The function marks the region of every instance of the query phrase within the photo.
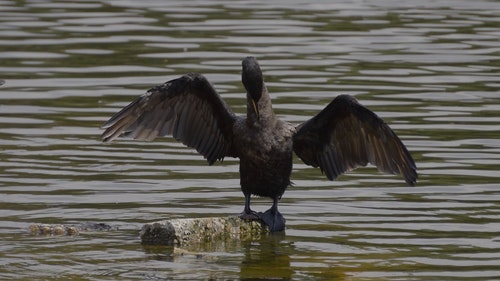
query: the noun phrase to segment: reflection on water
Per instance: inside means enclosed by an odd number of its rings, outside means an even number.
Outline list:
[[[261,2],[111,1],[54,2],[48,1],[3,1],[0,10],[0,81],[0,137],[0,279],[106,280],[127,279],[250,279],[254,278],[343,280],[348,277],[355,279],[426,280],[489,280],[500,278],[500,200],[498,167],[500,155],[498,115],[500,104],[498,5],[493,1],[379,1],[364,2],[284,1]],[[123,140],[106,146],[99,141],[99,127],[112,113],[152,86],[191,71],[203,72],[238,114],[245,111],[245,102],[240,79],[241,58],[250,54],[259,57],[277,114],[287,121],[299,123],[321,110],[334,96],[343,93],[354,95],[364,104],[384,118],[405,142],[418,164],[420,177],[416,188],[406,187],[401,178],[379,174],[372,168],[359,169],[331,183],[318,171],[296,160],[292,179],[295,184],[284,195],[280,208],[287,220],[286,234],[199,249],[197,254],[176,256],[166,247],[141,247],[137,235],[142,223],[160,219],[224,215],[240,213],[244,200],[239,188],[238,163],[233,158],[209,167],[198,154],[167,138],[148,143]],[[83,234],[77,237],[31,237],[26,233],[29,223],[78,223],[87,221],[110,223],[119,227],[118,231]],[[267,209],[271,203],[266,199],[254,199],[257,211]]]

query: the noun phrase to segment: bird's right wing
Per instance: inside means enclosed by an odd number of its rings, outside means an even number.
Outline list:
[[[102,135],[103,142],[110,142],[122,134],[125,136],[140,140],[152,140],[158,136],[172,135],[175,139],[190,147],[194,148],[208,160],[209,164],[213,164],[216,160],[221,160],[226,156],[234,156],[232,150],[233,133],[232,129],[236,116],[203,75],[190,73],[159,86],[154,87],[125,107],[111,118],[101,127],[105,129]]]

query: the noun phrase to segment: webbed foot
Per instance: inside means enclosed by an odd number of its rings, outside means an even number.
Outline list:
[[[270,232],[274,232],[283,231],[285,228],[285,219],[282,215],[277,209],[278,208],[271,208],[262,214],[260,218],[269,228]]]
[[[244,220],[260,220],[263,213],[257,212],[251,210],[249,211],[242,211],[244,212],[240,213],[239,218],[243,219]]]

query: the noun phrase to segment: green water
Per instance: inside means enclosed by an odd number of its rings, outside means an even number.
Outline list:
[[[367,1],[363,2],[297,1],[148,1],[1,1],[0,6],[0,78],[6,82],[0,89],[0,280],[227,280],[250,279],[307,280],[494,280],[500,278],[500,133],[499,116],[500,104],[500,52],[498,16],[500,9],[497,1]],[[122,140],[102,145],[99,126],[117,110],[154,85],[193,71],[204,73],[237,113],[243,113],[246,107],[240,75],[241,59],[249,54],[258,57],[277,113],[288,122],[301,123],[316,114],[338,94],[351,94],[386,120],[412,152],[420,171],[417,187],[407,187],[399,177],[378,174],[373,167],[356,170],[331,183],[317,170],[295,159],[292,186],[283,197],[279,208],[288,221],[285,233],[247,241],[199,246],[199,255],[174,256],[172,247],[141,246],[137,232],[144,223],[167,218],[225,216],[240,213],[243,205],[236,158],[209,167],[197,153],[167,138],[148,143]],[[91,221],[117,225],[117,231],[88,233],[73,237],[44,237],[28,235],[28,225],[36,223],[78,223]],[[255,210],[266,210],[271,203],[268,198],[253,200]]]

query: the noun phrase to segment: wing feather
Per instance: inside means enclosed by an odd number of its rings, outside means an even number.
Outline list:
[[[190,73],[161,85],[154,87],[125,107],[111,118],[102,126],[105,130],[102,135],[103,142],[109,142],[122,135],[136,139],[150,141],[159,136],[171,135],[177,140],[190,147],[194,148],[207,159],[210,164],[227,156],[235,156],[232,148],[233,134],[233,125],[237,117],[217,93],[203,75]]]
[[[297,132],[294,136],[294,151],[306,164],[320,168],[331,181],[341,174],[361,166],[365,166],[370,163],[376,166],[380,171],[393,174],[401,174],[409,185],[414,185],[417,179],[416,166],[410,154],[402,142],[383,120],[371,111],[359,104],[355,98],[347,95],[340,95],[331,102],[327,107],[314,117],[297,127]]]

